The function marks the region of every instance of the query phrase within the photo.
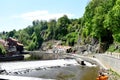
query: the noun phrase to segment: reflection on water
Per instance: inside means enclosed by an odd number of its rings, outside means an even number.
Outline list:
[[[98,72],[99,68],[97,67],[91,67],[87,68],[81,68],[82,71],[86,73],[82,74],[82,78],[81,76],[80,80],[96,80],[97,75],[98,77]]]
[[[66,73],[61,73],[57,76],[56,80],[96,80],[97,75],[98,76],[97,72],[98,74],[98,68],[96,67],[89,67],[89,68],[84,66],[80,67],[79,65],[76,69],[76,71],[74,67],[74,69],[69,71],[69,72],[65,74]],[[70,72],[71,71],[73,72]]]
[[[26,76],[30,77],[28,76],[32,77],[36,77],[49,79],[62,80],[95,80],[97,76],[98,70],[96,67],[89,67],[83,66],[85,67],[81,66],[83,67],[77,66],[71,66],[73,65],[66,67],[56,67],[49,69],[35,70],[32,71],[26,74],[11,74],[13,75]]]

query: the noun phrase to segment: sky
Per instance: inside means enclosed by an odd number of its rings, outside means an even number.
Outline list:
[[[32,21],[35,20],[45,20],[49,21],[51,19],[56,19],[56,20],[66,14],[69,18],[79,18],[83,16],[85,9],[85,8],[89,2],[91,0],[0,0],[0,32],[5,31],[10,31],[14,29],[16,30],[23,29],[30,25],[32,25]]]

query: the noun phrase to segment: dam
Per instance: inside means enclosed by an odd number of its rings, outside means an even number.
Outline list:
[[[1,73],[1,75],[12,76],[25,77],[40,78],[38,79],[42,78],[43,80],[45,79],[62,80],[96,80],[96,78],[98,74],[98,66],[85,61],[85,65],[81,65],[78,61],[78,58],[77,60],[73,58],[74,59],[70,58],[72,59],[64,59],[48,60],[42,60],[38,61],[40,60],[34,61],[22,61],[12,62],[8,62],[0,63],[0,67],[2,71],[3,70]],[[80,58],[79,60],[81,60]]]

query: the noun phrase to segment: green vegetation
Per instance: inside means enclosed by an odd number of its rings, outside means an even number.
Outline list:
[[[17,31],[15,30],[8,32],[4,34],[2,35],[4,35],[4,39],[8,37],[12,37],[17,39],[22,43],[23,43],[25,47],[28,50],[32,50],[30,51],[40,49],[43,42],[51,40],[62,40],[64,44],[64,45],[68,45],[73,46],[76,42],[77,44],[77,38],[78,32],[77,32],[80,27],[80,19],[70,19],[66,16],[68,15],[64,15],[64,16],[58,19],[57,21],[53,19],[54,20],[46,21],[41,21],[37,20],[33,21],[33,25],[29,26],[26,28],[22,30]],[[53,45],[48,45],[51,46]]]
[[[6,52],[5,47],[4,49],[3,45],[0,45],[0,55],[4,55]]]
[[[114,52],[115,51],[115,47],[112,43],[112,46],[111,44],[108,50],[110,52]]]
[[[109,74],[109,80],[120,80],[120,74],[119,74],[111,69],[110,68],[109,72],[108,76]]]
[[[111,44],[116,43],[120,43],[120,5],[120,0],[91,0],[87,6],[86,5],[84,16],[78,19],[70,19],[65,15],[57,20],[51,19],[53,20],[47,21],[41,21],[37,20],[33,21],[33,24],[22,30],[17,31],[15,30],[8,32],[3,32],[2,38],[12,37],[17,38],[20,42],[24,44],[27,49],[30,50],[40,49],[42,44],[44,41],[55,40],[61,40],[65,46],[66,45],[74,46],[78,41],[80,38],[81,43],[90,43],[92,39],[97,39],[100,45],[104,46],[105,50],[107,50]]]
[[[119,28],[120,26],[120,22],[119,24],[120,18],[120,3],[119,5],[120,0],[93,0],[87,5],[85,13],[83,17],[84,21],[84,24],[83,33],[82,33],[86,38],[90,36],[94,38],[97,38],[99,41],[99,43],[107,43],[105,44],[107,48],[105,49],[108,49],[110,44],[118,42],[120,42],[120,34],[119,36],[120,32]]]

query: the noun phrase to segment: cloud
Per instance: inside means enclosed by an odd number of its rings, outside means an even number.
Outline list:
[[[70,18],[74,17],[74,15],[69,13],[49,13],[49,12],[45,10],[43,11],[37,11],[25,13],[15,16],[13,17],[16,18],[21,18],[27,20],[33,21],[34,20],[47,20],[47,21],[51,19],[57,19],[63,16],[64,15],[66,15]]]

